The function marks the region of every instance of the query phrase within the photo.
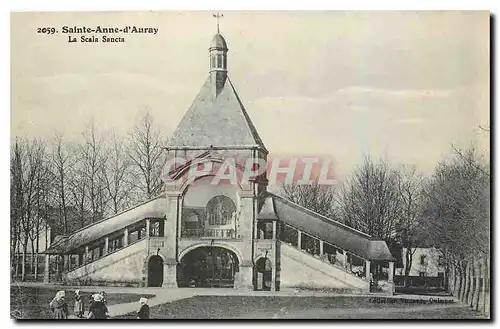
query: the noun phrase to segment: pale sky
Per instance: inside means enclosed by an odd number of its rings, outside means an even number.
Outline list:
[[[348,173],[364,153],[385,157],[393,163],[416,164],[423,172],[431,172],[437,162],[450,152],[450,143],[466,145],[475,139],[484,150],[489,150],[489,134],[479,129],[478,125],[489,126],[489,12],[279,12],[226,12],[221,20],[221,31],[228,44],[228,74],[266,146],[272,154],[325,154],[335,157],[341,174]],[[208,48],[216,29],[212,12],[108,12],[104,13],[15,13],[11,15],[11,136],[48,137],[55,128],[76,140],[93,115],[100,129],[125,134],[142,111],[148,107],[167,137],[171,134],[190,105],[208,75]],[[158,28],[158,35],[125,35],[126,41],[121,44],[91,44],[69,43],[61,30],[63,25],[117,27],[131,25]],[[37,27],[52,27],[61,31],[55,35],[36,34]]]

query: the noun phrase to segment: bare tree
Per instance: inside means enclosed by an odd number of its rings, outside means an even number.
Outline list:
[[[78,227],[83,227],[91,222],[89,218],[87,218],[88,213],[87,200],[88,199],[87,194],[87,180],[84,172],[84,168],[83,164],[79,161],[78,152],[77,148],[72,148],[72,151],[75,155],[76,162],[72,165],[71,170],[71,174],[72,176],[69,182],[70,195],[71,195],[70,201],[71,205],[75,208],[76,212],[75,216],[75,220],[78,221]]]
[[[113,133],[106,148],[106,154],[108,155],[102,169],[102,175],[105,185],[105,192],[110,201],[111,213],[117,213],[123,210],[130,205],[133,197],[132,194],[134,189],[133,184],[130,183],[132,179],[131,172],[131,161],[126,152],[124,140],[121,140]]]
[[[396,226],[399,215],[400,207],[399,202],[400,198],[397,186],[398,178],[396,171],[390,168],[389,164],[384,159],[376,163],[369,157],[365,156],[363,163],[358,167],[354,171],[341,187],[341,192],[338,198],[340,214],[346,224],[370,235],[388,241],[394,241],[396,233]]]
[[[161,179],[161,172],[166,160],[166,155],[163,147],[166,142],[162,135],[160,130],[153,122],[153,118],[149,109],[140,119],[136,124],[131,131],[129,140],[130,144],[129,151],[129,156],[132,161],[134,170],[139,175],[140,179],[134,184],[142,193],[142,198],[151,198],[161,193],[163,187],[163,183]]]
[[[489,260],[490,210],[490,180],[489,167],[474,147],[462,150],[453,147],[453,156],[438,165],[430,183],[425,190],[426,233],[445,255],[448,265],[454,267],[457,276],[455,289],[460,300],[470,303],[472,275],[471,269],[474,263]],[[475,289],[479,288],[477,284]]]
[[[24,191],[23,187],[24,177],[23,166],[25,159],[25,155],[24,144],[17,137],[11,153],[11,220],[10,224],[11,234],[11,264],[14,268],[13,275],[17,276],[19,267],[19,258],[16,254],[19,249],[19,245],[21,232],[21,224],[23,220],[25,208],[24,207]],[[15,259],[12,257],[16,255]]]
[[[52,142],[52,149],[49,155],[54,181],[54,202],[59,212],[59,217],[62,222],[63,234],[69,234],[68,219],[68,206],[69,200],[68,191],[70,183],[69,181],[71,178],[70,169],[72,166],[72,160],[71,155],[67,147],[63,141],[63,136],[60,132],[55,132]]]
[[[408,279],[411,268],[414,254],[422,239],[422,197],[422,175],[418,173],[415,166],[410,167],[401,167],[397,174],[397,189],[399,200],[399,217],[396,224],[396,239],[401,244],[405,251],[404,283],[407,287],[409,283]]]
[[[287,184],[282,185],[280,192],[285,198],[317,213],[332,219],[338,219],[336,205],[336,191],[334,186],[328,185],[320,185],[316,182],[309,185]]]
[[[103,192],[104,186],[101,174],[105,161],[106,156],[104,153],[104,142],[102,137],[97,134],[94,120],[92,120],[87,131],[83,132],[84,139],[84,143],[80,150],[84,164],[84,171],[88,189],[88,197],[90,206],[90,210],[92,218],[92,222],[101,219],[104,212],[103,205]]]
[[[34,230],[38,221],[36,210],[36,201],[38,193],[36,181],[40,170],[42,170],[45,153],[45,144],[39,140],[34,140],[30,142],[26,142],[26,160],[23,166],[24,175],[23,173],[23,190],[24,208],[25,210],[21,219],[21,241],[23,252],[23,257],[21,278],[24,282],[26,278],[26,267],[28,243],[33,235],[32,230]]]
[[[45,150],[45,146],[43,144],[39,155],[41,163],[37,171],[36,180],[35,213],[33,217],[33,227],[30,232],[31,252],[31,266],[36,281],[38,275],[38,261],[41,230],[44,224],[48,219],[48,212],[50,195],[52,188],[52,176],[49,167],[48,157]]]

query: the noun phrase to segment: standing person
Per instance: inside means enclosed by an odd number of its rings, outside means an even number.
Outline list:
[[[80,294],[80,290],[76,290],[75,292],[75,296],[74,313],[78,318],[82,318],[84,313],[84,305],[82,296]]]
[[[49,305],[53,313],[54,319],[67,319],[68,317],[68,306],[65,300],[65,291],[57,291],[56,295]]]
[[[91,304],[89,310],[88,319],[105,319],[109,316],[107,307],[106,306],[102,300],[102,298],[101,294],[95,294],[94,296],[94,300]]]
[[[94,300],[95,294],[91,293],[89,297],[89,303],[88,314],[90,314],[92,306],[92,305],[94,302]]]
[[[150,310],[149,309],[149,305],[147,304],[148,300],[147,298],[141,297],[139,301],[139,302],[141,305],[141,306],[137,313],[137,319],[149,319]]]
[[[107,296],[105,292],[103,291],[101,291],[100,294],[102,297],[102,302],[107,305]]]

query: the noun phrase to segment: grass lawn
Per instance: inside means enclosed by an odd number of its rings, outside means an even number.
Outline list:
[[[52,316],[49,306],[50,301],[53,299],[57,291],[65,289],[66,294],[66,299],[68,303],[69,315],[73,314],[74,298],[73,300],[74,289],[50,287],[51,288],[29,287],[21,287],[11,286],[10,292],[11,302],[11,315],[19,319],[50,319]],[[155,295],[143,295],[123,293],[109,293],[107,296],[107,304],[110,305],[137,301],[141,297],[152,297]],[[90,292],[82,291],[81,294],[84,299],[84,305],[86,311],[87,309],[90,296]],[[105,289],[96,286],[96,293]]]
[[[158,319],[228,319],[232,318],[249,319],[270,319],[274,318],[303,319],[425,319],[464,319],[477,318],[477,314],[467,308],[452,304],[445,305],[441,304],[404,304],[400,303],[388,304],[371,303],[369,297],[289,297],[247,296],[198,296],[151,307],[151,318]],[[117,317],[121,319],[134,318],[136,314],[129,314]]]

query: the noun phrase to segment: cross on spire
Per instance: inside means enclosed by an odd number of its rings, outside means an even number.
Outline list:
[[[217,22],[217,34],[220,34],[219,27],[219,19],[222,17],[224,17],[223,14],[222,14],[218,12],[215,14],[213,14],[213,17],[216,18]]]

